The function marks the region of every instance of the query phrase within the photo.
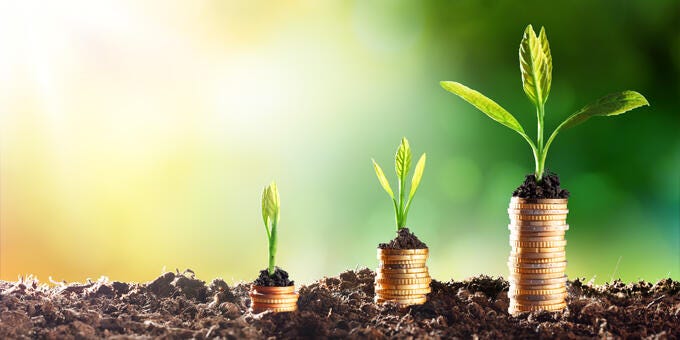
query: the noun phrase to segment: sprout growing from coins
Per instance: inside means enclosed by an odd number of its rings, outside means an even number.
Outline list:
[[[374,159],[372,159],[375,172],[382,187],[392,199],[395,215],[397,231],[405,227],[411,204],[419,185],[424,171],[426,160],[426,153],[422,154],[415,167],[415,171],[411,180],[410,189],[407,197],[406,194],[406,184],[407,178],[411,165],[411,149],[408,141],[404,136],[396,152],[395,159],[395,169],[397,176],[398,196],[395,195],[382,169]]]
[[[497,122],[515,131],[525,139],[531,148],[535,163],[535,177],[537,182],[541,181],[544,175],[547,153],[554,139],[561,130],[576,126],[595,116],[615,116],[645,105],[649,105],[648,101],[640,93],[633,91],[625,91],[607,95],[584,107],[570,116],[555,128],[544,144],[544,127],[545,105],[551,89],[552,73],[552,57],[545,29],[541,28],[540,32],[537,36],[531,25],[527,25],[520,44],[519,55],[522,83],[524,92],[535,107],[537,122],[537,136],[535,140],[528,136],[524,129],[514,116],[498,104],[480,93],[459,83],[451,81],[442,81],[440,86],[471,104]]]
[[[269,258],[267,270],[270,276],[274,275],[275,269],[275,260],[277,248],[277,230],[280,214],[280,199],[276,183],[273,182],[263,190],[262,199],[262,216],[268,240],[268,246]]]

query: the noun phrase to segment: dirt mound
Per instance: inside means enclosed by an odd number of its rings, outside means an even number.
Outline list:
[[[418,237],[407,228],[402,228],[397,231],[397,236],[392,240],[388,243],[380,243],[378,248],[383,249],[423,249],[428,248],[426,244],[418,239]]]
[[[568,191],[560,187],[560,180],[557,174],[546,171],[541,181],[537,183],[535,174],[530,174],[526,176],[524,182],[512,194],[513,197],[538,199],[561,199],[568,198],[570,194]]]
[[[267,269],[261,270],[259,276],[252,284],[259,286],[276,287],[281,287],[290,286],[294,285],[294,281],[289,280],[289,274],[284,270],[276,266],[274,273],[270,276]]]
[[[240,284],[230,288],[220,278],[207,285],[193,277],[193,273],[167,273],[147,284],[130,284],[102,279],[96,282],[48,287],[30,278],[17,282],[0,282],[0,338],[98,338],[117,335],[139,337],[193,338],[202,339],[218,337],[231,338],[388,338],[477,337],[488,338],[647,337],[654,336],[673,338],[680,336],[680,283],[667,278],[655,284],[644,282],[625,284],[619,281],[600,286],[589,285],[578,279],[568,283],[568,307],[564,312],[550,313],[546,312],[526,313],[515,317],[508,315],[508,283],[504,279],[481,276],[464,281],[432,282],[432,291],[426,304],[401,310],[394,304],[377,305],[373,303],[373,271],[365,269],[358,271],[347,271],[336,277],[325,278],[300,288],[299,311],[294,313],[270,314],[249,314],[248,285]]]

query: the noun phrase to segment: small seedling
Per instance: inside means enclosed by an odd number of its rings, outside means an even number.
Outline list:
[[[586,106],[570,116],[553,131],[545,144],[544,141],[544,126],[545,104],[550,92],[552,77],[552,58],[548,41],[544,27],[537,36],[531,25],[525,29],[520,45],[519,54],[521,74],[524,91],[536,108],[537,124],[537,137],[535,142],[529,137],[515,117],[497,103],[478,92],[456,82],[444,81],[440,83],[443,88],[471,104],[494,120],[520,134],[530,145],[535,161],[535,179],[540,182],[543,177],[548,149],[556,136],[561,130],[576,126],[595,116],[615,116],[642,106],[649,105],[648,101],[640,93],[633,91],[626,91],[610,94]]]
[[[398,187],[398,197],[395,197],[394,193],[383,171],[376,161],[372,159],[373,165],[380,184],[390,197],[392,199],[395,212],[397,231],[405,227],[406,221],[411,204],[419,185],[424,171],[426,160],[426,153],[422,154],[415,167],[415,171],[411,180],[410,191],[406,199],[406,181],[411,165],[411,150],[407,139],[403,137],[401,143],[398,148],[395,157],[395,170],[397,175]]]
[[[262,215],[268,239],[269,255],[268,273],[271,277],[275,271],[275,259],[277,248],[277,226],[279,221],[280,211],[280,199],[277,187],[275,182],[273,182],[265,188],[262,195]]]

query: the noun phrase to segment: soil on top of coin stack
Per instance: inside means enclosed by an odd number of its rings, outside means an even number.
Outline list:
[[[315,338],[404,338],[582,338],[586,337],[645,338],[680,338],[680,282],[667,278],[656,283],[641,282],[625,284],[619,281],[599,286],[585,283],[582,279],[567,283],[567,308],[560,312],[531,312],[512,316],[508,314],[508,283],[504,279],[481,276],[462,281],[432,281],[432,291],[426,304],[401,309],[394,303],[377,304],[373,302],[375,273],[369,269],[361,269],[326,278],[301,286],[298,312],[273,314],[269,312],[254,314],[248,311],[250,283],[229,286],[219,278],[209,284],[194,278],[193,274],[167,273],[147,284],[112,282],[104,278],[96,282],[66,284],[50,287],[30,278],[14,282],[0,281],[0,339],[41,338],[69,338],[96,339],[105,337],[134,338],[185,338],[208,339],[216,338],[263,339],[274,337],[284,339]]]
[[[253,285],[257,286],[276,287],[281,287],[290,286],[294,285],[294,281],[289,280],[289,274],[284,270],[276,266],[274,273],[270,276],[267,269],[261,270],[258,278],[253,281]]]
[[[534,199],[561,199],[568,198],[570,194],[568,191],[560,187],[560,180],[557,174],[546,171],[541,181],[537,183],[535,174],[530,174],[526,176],[524,182],[513,192],[512,196],[514,197]]]
[[[418,239],[408,228],[402,228],[397,231],[397,236],[392,240],[388,243],[380,243],[378,248],[383,249],[423,249],[428,248],[426,244]]]

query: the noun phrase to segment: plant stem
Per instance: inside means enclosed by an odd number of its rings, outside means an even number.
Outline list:
[[[402,228],[403,228],[405,223],[404,218],[404,205],[405,185],[405,181],[400,178],[398,179],[399,185],[399,211],[398,216],[397,231]]]
[[[273,276],[275,269],[275,257],[277,249],[277,221],[272,219],[271,225],[272,223],[271,232],[271,236],[269,239],[269,259],[268,270],[269,276]]]
[[[545,157],[543,157],[544,139],[544,104],[538,104],[537,107],[537,120],[538,124],[537,129],[537,152],[534,156],[536,165],[535,173],[536,181],[539,182],[541,181],[544,173],[544,169]]]

